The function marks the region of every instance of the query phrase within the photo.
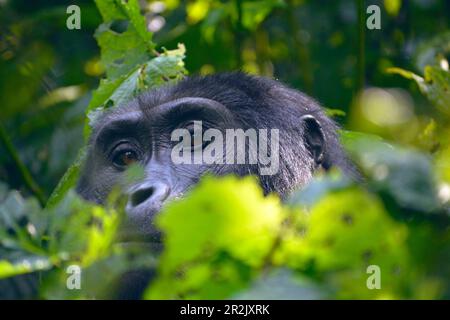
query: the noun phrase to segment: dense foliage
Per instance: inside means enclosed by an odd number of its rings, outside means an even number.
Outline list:
[[[0,91],[6,104],[2,109],[0,171],[0,261],[0,288],[15,288],[23,298],[105,298],[113,296],[117,281],[124,272],[141,268],[157,268],[157,274],[142,298],[155,299],[275,298],[298,299],[325,298],[416,298],[423,299],[450,298],[450,74],[447,60],[450,50],[450,35],[444,10],[449,8],[445,1],[435,1],[427,6],[420,1],[384,1],[383,30],[370,32],[358,22],[355,1],[337,1],[325,9],[316,1],[190,1],[185,5],[175,0],[151,2],[142,7],[137,0],[95,0],[96,8],[82,1],[83,30],[52,32],[53,23],[62,28],[66,10],[46,3],[34,5],[42,11],[27,11],[20,1],[7,3],[0,14],[2,33],[0,44]],[[192,72],[206,73],[238,67],[252,73],[276,75],[318,97],[333,115],[352,131],[342,130],[341,140],[364,177],[363,183],[352,182],[336,171],[319,173],[310,186],[296,192],[283,204],[275,194],[265,197],[254,178],[207,177],[185,198],[169,204],[158,217],[157,224],[164,233],[162,254],[147,244],[121,242],[121,223],[124,213],[119,189],[112,193],[105,206],[86,203],[72,191],[84,156],[83,143],[89,137],[90,125],[103,109],[119,107],[143,91],[181,78],[187,73],[185,66]],[[67,290],[67,267],[78,264],[83,272],[81,290]],[[381,269],[381,289],[368,289],[368,267],[375,265]],[[96,25],[95,38],[100,48],[100,58],[91,39],[85,39]],[[358,37],[362,52],[351,46],[357,30],[368,38]],[[138,167],[129,171],[130,180],[139,178]],[[56,181],[73,161],[57,186]],[[157,31],[158,21],[168,25]],[[22,12],[28,15],[20,19],[14,15]],[[97,87],[93,79],[103,75]],[[369,86],[358,82],[362,75]],[[356,68],[366,60],[365,68]]]

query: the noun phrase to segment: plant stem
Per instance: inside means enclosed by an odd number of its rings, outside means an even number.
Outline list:
[[[236,7],[237,13],[237,20],[235,26],[235,32],[236,40],[235,38],[236,48],[236,59],[237,69],[243,68],[242,67],[242,59],[241,55],[242,49],[243,34],[242,15],[243,15],[242,10],[242,0],[235,0]]]
[[[43,192],[36,182],[34,180],[31,175],[29,171],[24,164],[20,159],[18,153],[14,147],[5,130],[2,124],[0,122],[0,140],[3,144],[7,152],[10,156],[18,170],[21,178],[24,184],[36,197],[41,205],[44,206],[45,204],[45,197]]]
[[[287,10],[285,10],[287,16],[287,20],[291,35],[293,35],[292,39],[293,43],[293,49],[292,51],[293,61],[296,61],[297,67],[296,65],[297,70],[296,71],[302,79],[304,85],[304,89],[306,93],[311,94],[313,93],[313,72],[311,67],[312,63],[311,62],[309,49],[306,43],[299,38],[299,34],[302,27],[299,21],[295,15],[295,6],[292,0],[287,1]]]
[[[364,11],[365,5],[364,0],[356,0],[357,4],[358,26],[358,46],[357,65],[356,86],[355,88],[357,93],[361,91],[364,87],[365,83],[365,27],[366,29],[365,22],[365,9]]]

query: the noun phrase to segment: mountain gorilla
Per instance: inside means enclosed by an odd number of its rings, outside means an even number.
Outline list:
[[[277,193],[284,199],[294,190],[306,184],[310,181],[315,170],[335,166],[350,175],[354,175],[353,167],[347,160],[340,145],[336,131],[337,127],[323,112],[318,104],[310,98],[273,80],[239,73],[230,73],[201,77],[189,77],[172,86],[167,86],[145,93],[127,105],[109,111],[96,121],[88,148],[88,156],[76,190],[86,199],[102,204],[116,183],[124,185],[124,173],[129,164],[136,163],[144,166],[145,176],[141,181],[125,187],[128,198],[127,212],[131,233],[145,240],[159,235],[153,227],[153,218],[165,202],[183,196],[188,189],[196,184],[201,176],[207,172],[217,175],[232,173],[241,176],[251,174],[257,176],[265,193]],[[225,133],[227,129],[279,129],[278,150],[270,150],[271,154],[278,151],[279,161],[276,173],[263,174],[264,162],[237,164],[174,163],[172,153],[174,146],[171,136],[175,129],[186,128],[192,133],[192,123],[201,120],[204,128],[213,128]],[[116,298],[139,299],[152,276],[152,270],[136,270],[125,274],[120,281]],[[4,280],[0,285],[0,296],[14,297],[14,291]],[[194,149],[209,147],[203,140]],[[248,147],[249,141],[244,142]]]
[[[137,163],[145,167],[145,177],[139,182],[125,188],[129,200],[125,210],[137,233],[148,235],[156,234],[152,219],[166,201],[183,196],[188,189],[196,184],[201,176],[207,172],[215,175],[234,174],[241,176],[250,174],[257,176],[265,193],[277,193],[284,199],[294,190],[309,183],[316,168],[328,169],[333,166],[341,168],[344,172],[352,174],[352,167],[341,148],[336,131],[337,127],[324,113],[319,105],[312,99],[271,79],[238,73],[227,73],[200,77],[189,77],[174,85],[167,86],[145,93],[127,105],[107,112],[95,123],[89,146],[88,157],[77,190],[84,198],[100,203],[104,201],[114,185],[122,182],[125,169],[132,163]],[[202,121],[203,128],[214,128],[224,133],[227,129],[279,129],[279,162],[277,172],[271,175],[263,175],[261,162],[251,163],[237,164],[175,164],[171,157],[174,144],[170,136],[175,129],[186,128],[191,132],[193,121]],[[199,148],[206,148],[202,140]]]
[[[77,189],[84,198],[100,203],[104,201],[114,185],[124,183],[124,173],[129,164],[138,163],[144,168],[145,176],[139,182],[124,187],[128,197],[127,207],[128,229],[132,240],[136,236],[141,240],[157,240],[158,233],[153,226],[154,216],[168,200],[181,197],[206,173],[217,175],[232,174],[257,176],[265,193],[277,193],[283,200],[294,190],[307,184],[312,178],[314,171],[320,168],[328,169],[334,166],[353,176],[353,166],[348,162],[339,142],[335,123],[326,116],[320,106],[312,99],[271,79],[246,75],[242,73],[227,73],[200,77],[189,77],[178,83],[147,92],[125,106],[108,111],[96,121],[89,145],[87,159]],[[217,132],[226,133],[229,128],[246,132],[250,129],[263,130],[278,129],[277,149],[271,146],[269,153],[278,152],[277,171],[272,174],[263,174],[264,163],[251,163],[249,154],[244,155],[247,162],[224,163],[225,161],[211,164],[199,163],[174,163],[173,156],[174,145],[172,137],[176,129],[185,128],[194,136],[191,150],[208,148],[208,141],[196,139],[192,125],[200,120],[204,129],[214,128]],[[138,299],[152,276],[152,270],[136,270],[128,273],[120,280],[117,298]],[[249,139],[244,139],[246,148],[249,144]],[[259,141],[258,149],[265,145]]]

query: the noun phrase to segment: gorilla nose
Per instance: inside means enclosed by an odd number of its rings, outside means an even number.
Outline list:
[[[166,184],[162,183],[152,183],[148,184],[142,185],[132,192],[130,196],[129,203],[132,207],[136,207],[140,205],[145,203],[151,206],[156,205],[160,205],[168,196],[170,192],[170,188]]]

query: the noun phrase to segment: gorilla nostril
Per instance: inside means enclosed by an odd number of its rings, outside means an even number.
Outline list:
[[[156,182],[156,183],[143,184],[136,190],[129,195],[129,204],[131,207],[135,207],[146,204],[144,206],[148,208],[153,207],[159,207],[166,200],[170,193],[170,188],[167,184],[163,183]]]
[[[138,190],[131,195],[131,202],[132,206],[137,206],[140,204],[144,202],[152,196],[154,192],[154,188],[152,187],[148,187],[150,188],[142,189]]]

